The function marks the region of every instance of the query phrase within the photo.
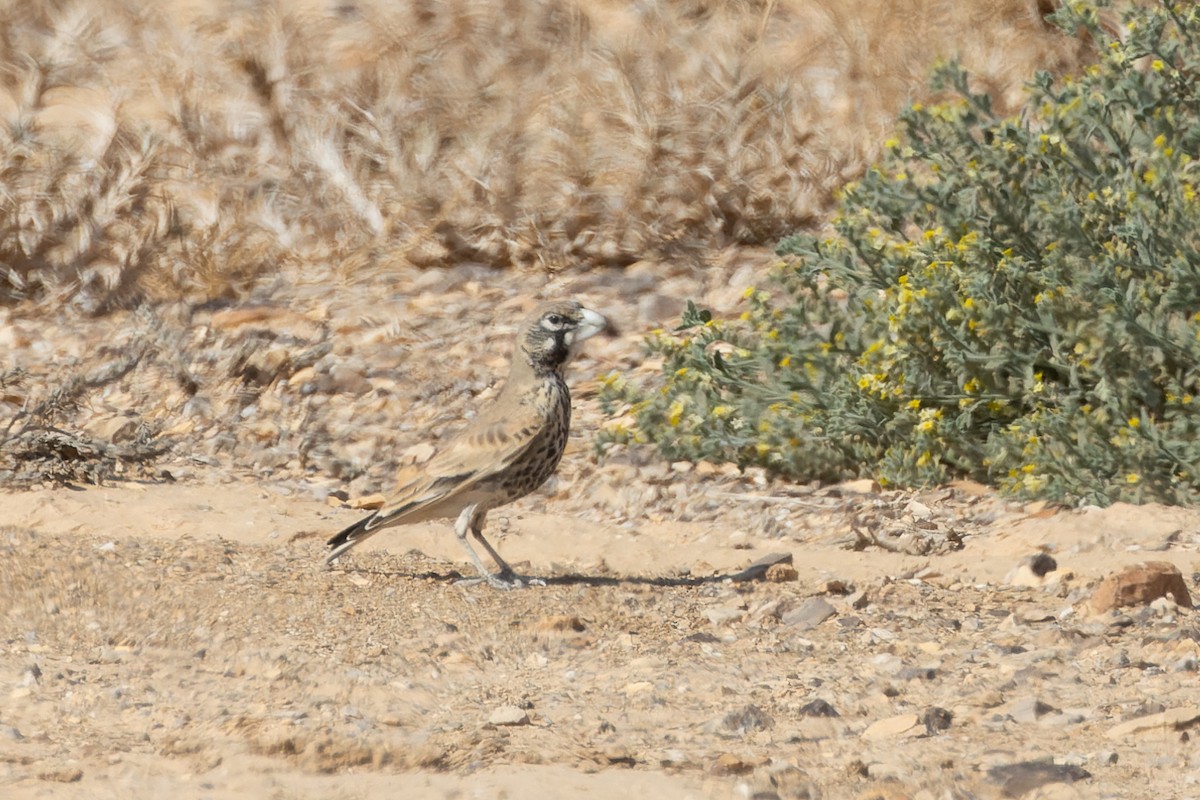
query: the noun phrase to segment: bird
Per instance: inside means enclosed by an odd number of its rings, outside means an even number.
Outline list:
[[[401,469],[392,497],[374,513],[349,526],[328,540],[327,565],[378,532],[393,526],[456,517],[454,530],[483,581],[496,589],[511,589],[525,584],[482,534],[487,513],[535,491],[555,472],[567,444],[571,413],[571,398],[563,372],[586,340],[607,328],[607,318],[573,300],[542,302],[524,319],[517,332],[509,374],[498,397],[457,434],[437,448],[425,464]],[[490,573],[468,538],[473,535],[500,569]]]

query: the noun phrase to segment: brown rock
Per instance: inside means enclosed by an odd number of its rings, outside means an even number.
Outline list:
[[[372,494],[354,498],[349,501],[349,506],[354,509],[371,510],[376,510],[382,507],[386,501],[386,497],[381,494]]]
[[[712,773],[716,775],[745,775],[753,770],[754,765],[731,753],[726,752],[720,754],[712,763],[710,768]]]
[[[790,582],[798,580],[798,572],[792,565],[788,564],[779,563],[773,565],[768,568],[765,574],[765,578],[767,582],[779,583]]]
[[[1187,608],[1194,607],[1180,570],[1168,562],[1155,561],[1132,566],[1103,579],[1093,594],[1089,604],[1095,613],[1101,613],[1124,606],[1146,605],[1160,597],[1171,596],[1177,605]]]

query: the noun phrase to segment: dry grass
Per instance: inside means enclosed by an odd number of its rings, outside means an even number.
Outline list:
[[[0,297],[71,303],[93,314],[149,296],[208,299],[237,294],[284,264],[343,273],[400,259],[429,267],[467,259],[497,266],[616,265],[736,243],[763,243],[822,218],[835,187],[862,168],[898,107],[921,88],[934,57],[958,54],[1004,106],[1012,107],[1032,70],[1073,65],[1079,46],[1046,26],[1033,0],[890,0],[679,0],[632,4],[610,0],[324,0],[132,3],[127,0],[0,0],[0,265]]]

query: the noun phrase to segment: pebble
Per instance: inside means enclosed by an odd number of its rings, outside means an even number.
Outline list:
[[[1183,708],[1178,708],[1139,717],[1120,723],[1109,730],[1105,735],[1110,739],[1120,739],[1131,735],[1166,729],[1181,730],[1200,722],[1200,707],[1192,706]]]
[[[836,614],[836,609],[829,603],[821,597],[812,597],[795,607],[784,612],[781,617],[782,623],[801,631],[810,630]]]
[[[728,713],[722,718],[721,728],[727,731],[744,734],[759,730],[766,730],[774,727],[775,723],[774,719],[757,706],[752,704],[748,704],[742,708]]]
[[[1194,607],[1180,569],[1169,562],[1154,561],[1132,566],[1104,578],[1093,593],[1089,604],[1094,613],[1101,614],[1121,607],[1147,605],[1159,598],[1171,595],[1177,605],[1186,608]]]
[[[1059,764],[1046,761],[1029,761],[994,766],[987,770],[988,779],[1000,787],[1004,796],[1014,798],[1022,797],[1049,784],[1062,783],[1068,784],[1091,777],[1090,773],[1078,766]]]
[[[493,710],[488,719],[488,724],[494,726],[521,726],[529,723],[529,718],[526,711],[517,706],[511,705],[504,705]]]
[[[914,713],[909,713],[882,719],[871,724],[862,734],[862,738],[873,741],[902,735],[916,728],[921,719]]]
[[[1014,702],[1007,713],[1010,718],[1019,723],[1026,724],[1035,722],[1045,715],[1056,713],[1060,710],[1034,697],[1024,697]]]
[[[839,717],[840,715],[830,703],[820,698],[810,701],[799,708],[798,712],[800,716],[813,717]]]

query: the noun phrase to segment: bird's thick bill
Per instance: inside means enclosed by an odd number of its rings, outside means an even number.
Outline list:
[[[582,342],[584,339],[591,338],[601,331],[608,327],[608,320],[604,318],[604,314],[599,314],[593,311],[589,308],[580,308],[580,326],[576,327],[575,332],[575,342]]]

